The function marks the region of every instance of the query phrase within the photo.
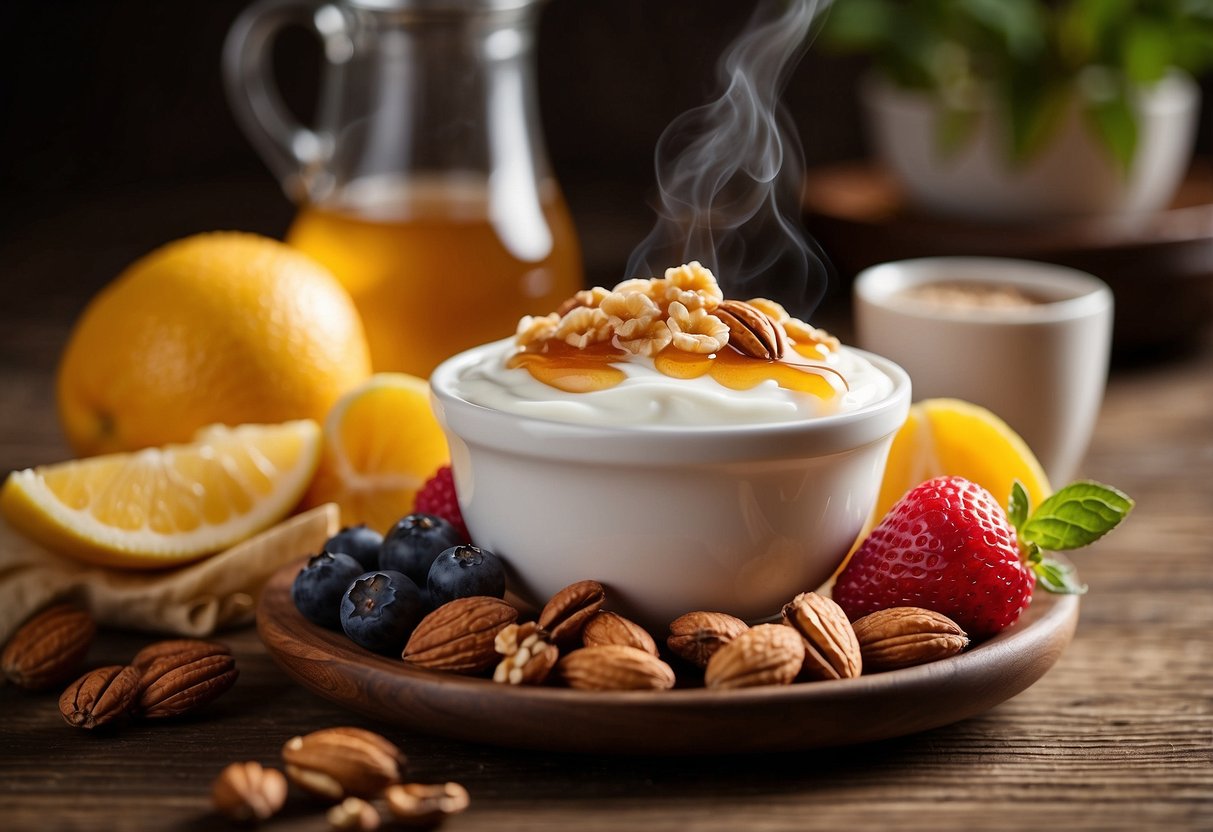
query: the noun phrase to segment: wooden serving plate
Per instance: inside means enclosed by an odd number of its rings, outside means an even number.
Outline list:
[[[1077,596],[1056,596],[1041,590],[1019,622],[996,637],[956,657],[926,665],[856,679],[723,691],[691,688],[660,692],[589,692],[551,687],[527,688],[413,668],[399,660],[371,654],[338,633],[310,624],[294,607],[289,590],[302,562],[277,571],[262,593],[257,614],[259,635],[278,663],[304,687],[336,703],[383,722],[464,741],[519,748],[568,752],[635,754],[682,754],[775,751],[860,743],[914,733],[962,720],[990,709],[1034,684],[1056,661],[1074,633],[1079,607]]]

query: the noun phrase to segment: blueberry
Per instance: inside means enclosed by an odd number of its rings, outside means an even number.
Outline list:
[[[383,654],[398,654],[404,646],[410,634],[424,614],[422,593],[413,581],[399,571],[381,570],[360,575],[350,584],[341,601],[340,608],[341,626],[349,638],[366,649]]]
[[[340,629],[340,609],[342,597],[350,582],[366,571],[357,560],[346,554],[324,552],[311,558],[297,576],[292,587],[292,597],[297,608],[311,622],[332,629]]]
[[[400,571],[407,575],[419,586],[424,586],[431,566],[437,556],[447,549],[463,542],[461,536],[448,521],[434,515],[415,513],[405,517],[393,526],[384,539],[380,552],[378,565],[380,569]]]
[[[501,560],[491,552],[472,545],[457,545],[443,551],[435,560],[428,573],[427,586],[432,603],[438,606],[461,597],[480,596],[504,597],[505,575]]]
[[[349,526],[343,528],[335,535],[325,542],[323,550],[332,553],[341,553],[351,556],[361,564],[364,571],[372,571],[379,568],[379,552],[384,537],[364,524]]]

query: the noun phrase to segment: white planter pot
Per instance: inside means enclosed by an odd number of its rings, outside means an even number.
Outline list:
[[[977,112],[974,130],[961,146],[945,153],[938,140],[940,112],[935,99],[926,93],[901,89],[878,75],[867,78],[861,90],[878,158],[899,178],[912,202],[929,212],[959,218],[986,221],[1018,222],[1087,215],[1147,215],[1166,207],[1188,168],[1196,133],[1200,101],[1200,89],[1190,77],[1177,71],[1135,97],[1139,138],[1134,159],[1126,175],[1099,141],[1077,105],[1072,105],[1050,143],[1025,163],[1012,163],[1001,118],[992,105]]]

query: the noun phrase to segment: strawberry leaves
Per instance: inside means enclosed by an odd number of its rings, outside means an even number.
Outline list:
[[[1008,518],[1017,531],[1024,559],[1036,575],[1039,583],[1048,591],[1069,594],[1086,593],[1086,586],[1078,581],[1073,567],[1048,557],[1043,550],[1060,551],[1081,548],[1097,540],[1121,523],[1134,506],[1134,501],[1122,492],[1112,487],[1091,481],[1075,482],[1061,489],[1048,498],[1029,515],[1028,497],[1022,485],[1017,480],[1013,485],[1008,505]]]

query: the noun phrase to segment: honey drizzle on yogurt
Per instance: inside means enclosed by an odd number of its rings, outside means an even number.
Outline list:
[[[689,379],[707,375],[724,387],[736,390],[747,390],[772,379],[781,388],[813,395],[826,401],[848,389],[847,381],[837,370],[817,362],[823,355],[816,345],[793,345],[793,353],[777,361],[751,358],[730,347],[710,355],[693,354],[668,346],[653,359],[655,368],[670,378]],[[583,393],[612,388],[626,379],[626,373],[613,365],[635,359],[628,353],[606,341],[579,349],[560,341],[550,340],[530,345],[510,358],[507,363],[508,368],[525,368],[537,381],[566,392]]]

